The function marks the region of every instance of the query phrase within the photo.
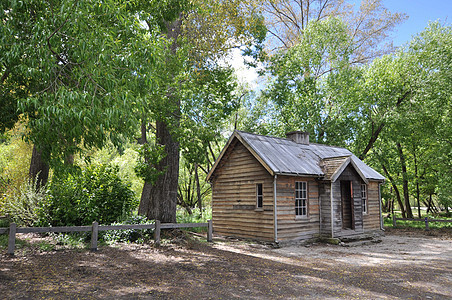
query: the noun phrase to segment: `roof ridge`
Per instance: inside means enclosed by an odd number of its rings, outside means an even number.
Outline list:
[[[235,130],[231,138],[235,135],[256,157],[267,168],[271,170],[270,173],[302,176],[307,175],[319,176],[325,173],[321,167],[321,162],[336,159],[340,161],[350,160],[354,165],[354,167],[360,170],[365,178],[384,181],[384,177],[362,161],[351,151],[347,148],[315,143],[311,143],[308,145],[298,144],[291,139],[264,135],[242,131]]]
[[[273,138],[286,140],[291,141],[290,139],[281,137],[271,136],[265,135],[254,133],[238,130],[234,130],[240,133],[243,133],[252,135],[259,136],[267,138]]]
[[[251,135],[258,136],[266,138],[270,138],[279,139],[287,141],[290,141],[294,143],[291,139],[282,137],[271,136],[254,133],[239,130],[235,130],[236,132],[243,133]],[[344,147],[337,146],[333,145],[324,144],[312,142],[311,141],[308,145],[304,145],[304,146],[315,145],[335,148],[344,149],[350,152],[351,152],[350,150]],[[301,145],[303,144],[298,144]]]

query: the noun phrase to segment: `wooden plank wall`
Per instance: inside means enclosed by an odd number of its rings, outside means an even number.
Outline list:
[[[334,237],[338,237],[350,234],[353,231],[349,230],[342,230],[342,211],[341,198],[340,181],[345,180],[352,181],[353,189],[354,210],[355,226],[354,232],[359,233],[363,233],[363,217],[362,210],[361,189],[361,185],[363,182],[359,175],[356,171],[352,166],[353,165],[348,165],[341,175],[339,177],[333,184],[333,198],[334,222],[333,220],[334,228]]]
[[[319,199],[321,207],[321,211],[320,232],[321,236],[326,237],[331,237],[331,198],[330,194],[331,190],[331,181],[319,181],[318,186],[319,184]]]
[[[380,207],[379,203],[380,199],[379,194],[379,183],[375,181],[369,181],[367,187],[368,199],[367,197],[368,205],[368,213],[363,215],[363,219],[364,231],[371,231],[380,230]]]
[[[273,178],[268,172],[240,142],[238,142],[230,148],[225,160],[215,172],[212,182],[212,211],[213,227],[215,232],[222,235],[263,240],[266,241],[274,241],[273,190]],[[263,183],[263,209],[256,209],[256,183]]]
[[[314,178],[310,178],[287,176],[278,176],[277,181],[277,206],[278,236],[278,241],[293,240],[301,240],[319,236],[320,227],[319,222],[320,218],[319,209],[319,190],[318,183]],[[306,181],[308,184],[308,215],[305,219],[295,215],[295,181]]]

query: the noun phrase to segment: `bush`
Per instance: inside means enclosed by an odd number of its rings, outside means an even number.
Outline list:
[[[3,201],[4,201],[4,210],[6,214],[8,214],[9,218],[18,225],[31,226],[35,225],[38,221],[38,213],[40,205],[46,197],[46,187],[42,187],[38,188],[36,179],[29,179],[22,184],[18,189],[10,193],[5,194]]]
[[[134,198],[134,194],[129,184],[122,182],[118,174],[118,168],[105,165],[90,165],[84,169],[75,173],[65,173],[55,174],[49,186],[49,195],[42,204],[40,212],[40,221],[42,225],[63,226],[68,226],[72,225],[77,226],[88,225],[95,221],[101,224],[110,224],[126,218],[131,215],[132,210],[136,207],[137,203]]]
[[[142,243],[151,240],[153,237],[154,229],[146,229],[142,230],[132,229],[126,230],[114,230],[105,232],[102,236],[103,240],[110,243],[117,242],[126,242],[131,243],[135,242]],[[154,224],[154,221],[149,221],[146,217],[142,216],[133,216],[123,222],[119,223],[115,223],[111,225],[136,224]]]
[[[33,146],[25,142],[22,137],[25,132],[24,124],[18,123],[15,128],[7,133],[7,137],[3,136],[1,137],[5,139],[1,141],[0,146],[0,215],[6,214],[4,205],[7,200],[9,201],[12,194],[22,189],[28,179],[28,174]]]

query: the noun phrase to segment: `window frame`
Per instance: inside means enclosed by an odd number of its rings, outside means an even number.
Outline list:
[[[259,210],[263,210],[264,194],[264,190],[263,183],[256,183],[256,209]],[[261,188],[261,194],[259,194],[259,185]],[[259,202],[259,198],[261,199],[260,203]],[[260,206],[258,205],[260,204]]]
[[[367,184],[361,184],[361,194],[362,208],[363,214],[368,214],[368,191]]]
[[[295,181],[295,187],[294,196],[295,204],[295,217],[298,218],[303,218],[301,219],[307,218],[309,214],[308,203],[308,182],[306,181]],[[304,198],[303,196],[304,193]]]

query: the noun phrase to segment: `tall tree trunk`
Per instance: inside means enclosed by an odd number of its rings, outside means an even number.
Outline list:
[[[197,197],[198,207],[200,211],[200,215],[202,216],[202,202],[201,191],[199,178],[198,171],[198,165],[196,162],[194,167],[195,169],[195,177],[196,183]]]
[[[403,190],[404,200],[407,214],[407,218],[413,218],[411,207],[409,200],[408,179],[405,158],[402,147],[400,143],[397,143],[397,147],[399,155],[399,157],[402,169]]]
[[[179,127],[180,105],[180,99],[177,98],[171,90],[177,87],[171,86],[167,92],[168,106],[174,108],[166,117],[156,121],[156,142],[164,146],[165,152],[165,156],[158,164],[157,169],[164,173],[158,177],[155,183],[151,186],[148,207],[146,214],[147,218],[158,220],[165,223],[172,223],[176,222],[176,213],[178,190],[179,166],[179,142],[173,136],[170,130],[170,126],[177,128]],[[178,19],[172,22],[166,22],[166,33],[168,40],[172,41],[169,49],[172,56],[176,57],[179,46],[179,38],[181,34],[182,21],[183,17],[181,13]]]
[[[175,76],[173,76],[172,85],[169,86],[167,92],[168,106],[173,110],[167,112],[167,115],[160,117],[156,120],[156,143],[164,146],[165,156],[158,164],[157,169],[162,173],[152,185],[145,183],[140,204],[139,213],[145,215],[150,219],[154,219],[166,223],[171,223],[176,222],[176,212],[178,192],[179,164],[179,143],[170,130],[170,128],[178,128],[180,115],[180,101],[174,93],[177,88],[173,83]],[[169,48],[168,65],[171,65],[171,61],[172,57],[176,57],[179,46],[179,39],[181,32],[183,17],[181,13],[176,21],[166,22],[166,33],[168,40],[172,42]]]
[[[383,163],[381,163],[383,171],[390,181],[395,193],[399,206],[401,210],[402,216],[404,218],[406,218],[406,213],[403,202],[402,202],[401,198],[400,193],[396,184],[392,177],[389,173],[387,169]],[[394,207],[394,204],[393,205]]]
[[[30,164],[29,173],[30,178],[36,178],[37,182],[37,186],[38,188],[43,186],[47,184],[48,180],[49,172],[49,164],[45,161],[44,156],[42,150],[38,149],[36,145],[34,145],[33,148],[32,152],[32,156]]]
[[[164,172],[151,187],[149,202],[149,207],[146,215],[151,219],[159,220],[164,223],[172,223],[176,222],[176,211],[179,171],[179,145],[178,141],[174,140],[166,123],[157,120],[156,125],[156,139],[158,143],[165,146],[165,156],[158,164],[158,170]]]

